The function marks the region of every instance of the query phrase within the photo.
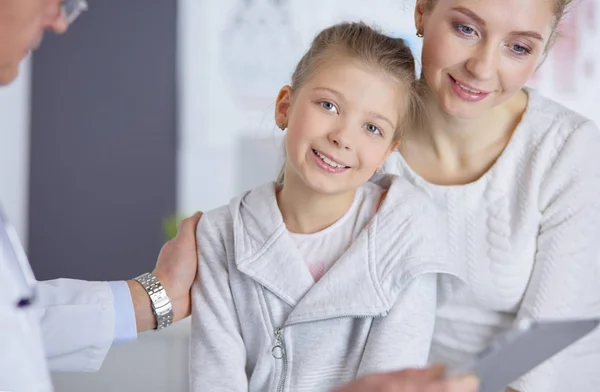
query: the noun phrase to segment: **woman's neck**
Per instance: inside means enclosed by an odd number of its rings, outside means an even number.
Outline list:
[[[462,158],[477,156],[489,150],[501,150],[505,147],[518,123],[527,104],[527,96],[526,92],[520,92],[506,102],[489,110],[476,118],[464,119],[453,117],[444,112],[435,98],[430,95],[426,100],[430,113],[430,118],[425,130],[418,137],[424,140],[433,148],[433,152],[441,162],[459,162]]]
[[[283,187],[277,194],[277,199],[278,205],[287,228],[290,232],[306,234],[314,233],[322,230],[330,226],[343,216],[351,206],[354,199],[354,191],[337,194],[324,194],[313,190],[306,186],[300,178],[295,178],[286,174]]]

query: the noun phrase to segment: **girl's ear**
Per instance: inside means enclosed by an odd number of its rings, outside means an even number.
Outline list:
[[[398,147],[400,144],[400,142],[393,142],[388,151],[384,156],[376,172],[378,172],[381,168],[391,153],[395,151]]]
[[[279,128],[283,130],[287,128],[290,108],[291,108],[292,92],[291,86],[287,85],[282,87],[278,95],[275,107],[275,121]]]

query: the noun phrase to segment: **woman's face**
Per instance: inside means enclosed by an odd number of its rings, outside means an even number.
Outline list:
[[[428,10],[422,0],[418,0],[415,12],[416,27],[423,35],[423,49],[422,53],[423,75],[438,102],[445,113],[458,118],[476,118],[486,111],[505,102],[522,89],[535,70],[551,36],[554,24],[553,1],[549,0],[437,0],[433,8]]]

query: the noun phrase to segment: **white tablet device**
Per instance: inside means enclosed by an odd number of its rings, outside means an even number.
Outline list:
[[[600,319],[590,319],[547,321],[533,321],[524,319],[515,324],[512,328],[470,361],[459,366],[448,370],[447,375],[474,374],[480,379],[480,392],[501,392],[511,383],[557,353],[595,329],[600,323]]]

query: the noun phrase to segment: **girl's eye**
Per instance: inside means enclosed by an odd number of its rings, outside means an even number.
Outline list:
[[[376,126],[372,124],[367,124],[365,127],[367,131],[376,135],[382,135],[382,133],[380,129]]]
[[[320,102],[320,104],[325,110],[330,111],[337,113],[338,113],[337,107],[332,103],[327,101],[324,101]]]

